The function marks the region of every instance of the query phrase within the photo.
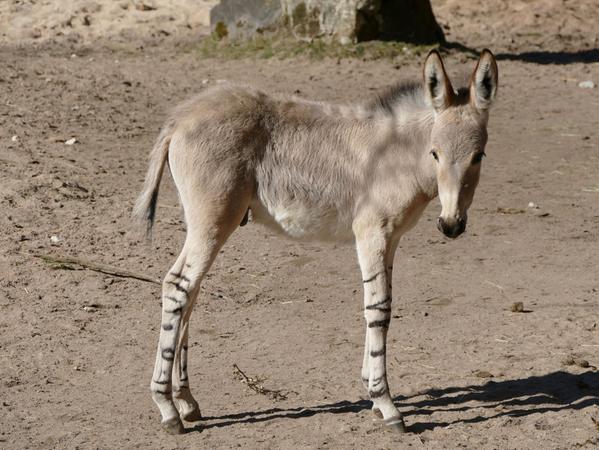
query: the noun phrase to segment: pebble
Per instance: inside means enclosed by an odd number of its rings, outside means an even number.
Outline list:
[[[585,80],[578,83],[578,87],[580,88],[591,89],[595,88],[595,84],[593,81],[589,80]]]
[[[18,136],[17,135],[13,135],[11,138],[12,143],[13,142],[17,142],[18,138]]]
[[[73,145],[79,141],[75,138],[71,138],[67,140],[66,139],[65,144],[70,146]]]
[[[529,208],[533,209],[537,209],[539,207],[533,202],[529,202],[528,205]]]
[[[473,373],[474,375],[475,376],[481,378],[493,378],[494,376],[494,375],[487,371],[483,370],[478,370]]]
[[[578,366],[582,368],[586,368],[590,367],[590,363],[585,359],[575,355],[568,355],[567,357],[562,360],[562,364],[568,366],[574,365]]]
[[[511,311],[520,313],[524,311],[524,309],[523,302],[516,302],[511,305]]]
[[[52,235],[50,238],[51,243],[54,244],[58,244],[62,239],[60,238],[56,235]]]

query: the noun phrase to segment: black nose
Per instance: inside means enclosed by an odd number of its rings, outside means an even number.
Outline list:
[[[456,238],[464,232],[466,228],[466,218],[460,218],[456,220],[446,221],[440,217],[437,225],[439,230],[446,236],[450,238]]]

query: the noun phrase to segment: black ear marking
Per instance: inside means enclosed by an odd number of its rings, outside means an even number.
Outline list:
[[[439,95],[438,88],[439,82],[435,72],[432,76],[428,78],[428,83],[429,89],[433,96],[433,97],[437,97]]]
[[[485,110],[489,109],[495,97],[498,83],[498,70],[494,55],[488,49],[484,49],[472,74],[470,86],[470,98],[473,105],[480,110]]]
[[[438,113],[453,104],[455,95],[453,88],[445,70],[441,56],[436,50],[432,50],[426,58],[423,71],[423,77],[424,85],[428,99]]]
[[[486,100],[490,99],[492,91],[493,86],[492,85],[492,80],[490,75],[489,77],[488,69],[487,69],[484,77],[479,87],[482,97],[486,99]]]

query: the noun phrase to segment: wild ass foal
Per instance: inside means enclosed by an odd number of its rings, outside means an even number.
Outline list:
[[[193,422],[201,418],[198,405],[190,393],[187,369],[187,350],[189,318],[202,281],[223,243],[240,224],[244,225],[251,209],[252,219],[299,239],[355,240],[364,286],[364,309],[366,332],[362,377],[373,403],[372,409],[389,425],[404,431],[402,416],[393,403],[386,378],[386,337],[391,315],[391,286],[393,259],[400,237],[416,223],[429,201],[439,194],[442,209],[437,226],[448,237],[455,238],[465,230],[468,212],[478,180],[487,137],[488,112],[496,93],[499,75],[493,53],[483,50],[468,87],[454,91],[439,54],[433,50],[424,63],[423,85],[411,84],[396,87],[366,105],[341,107],[298,99],[272,96],[241,86],[217,86],[180,105],[166,123],[152,152],[145,184],[135,208],[136,215],[152,226],[161,176],[167,160],[186,216],[187,234],[182,251],[163,282],[161,330],[151,388],[153,399],[161,411],[163,428],[172,433],[183,433],[182,419]]]

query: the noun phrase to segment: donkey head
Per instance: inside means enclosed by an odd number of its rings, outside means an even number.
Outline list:
[[[492,53],[484,49],[471,77],[469,87],[454,91],[438,52],[433,51],[428,55],[424,67],[424,89],[428,101],[434,109],[434,122],[431,134],[430,159],[435,166],[438,192],[442,208],[438,223],[439,230],[448,237],[455,238],[465,231],[467,220],[467,211],[471,204],[479,179],[481,164],[487,139],[488,112],[496,94],[498,82],[498,71],[495,59]]]

